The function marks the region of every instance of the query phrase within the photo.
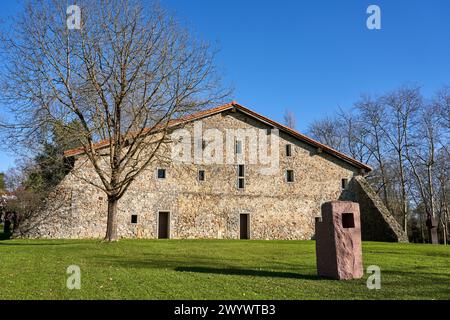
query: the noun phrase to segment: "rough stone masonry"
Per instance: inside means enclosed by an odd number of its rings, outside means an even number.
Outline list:
[[[340,199],[354,183],[349,181],[360,179],[371,168],[334,150],[248,109],[236,102],[192,116],[183,128],[193,134],[195,122],[201,121],[204,130],[213,128],[221,132],[231,129],[279,129],[279,164],[275,174],[261,175],[261,164],[240,163],[228,164],[204,164],[165,162],[155,162],[135,180],[119,203],[118,212],[118,236],[124,238],[161,238],[161,228],[165,228],[163,236],[175,239],[242,239],[242,227],[246,228],[246,239],[265,239],[304,240],[314,238],[314,227],[315,217],[320,216],[322,203]],[[48,199],[44,207],[21,225],[15,237],[66,239],[104,238],[106,230],[107,199],[105,194],[87,182],[99,180],[85,156],[81,153],[74,156],[74,167]],[[365,237],[374,240],[402,241],[401,230],[393,219],[386,219],[384,209],[382,215],[371,199],[364,198],[365,189],[361,192],[351,192],[351,201],[370,201],[370,205],[361,205],[362,233],[369,232],[374,234]],[[365,228],[364,220],[382,221],[376,228]],[[252,143],[242,142],[243,152],[249,152]],[[239,174],[243,175],[243,188],[239,188]],[[158,175],[158,170],[164,170],[164,179]],[[243,174],[239,172],[239,164],[244,165]],[[198,177],[203,170],[204,181]]]

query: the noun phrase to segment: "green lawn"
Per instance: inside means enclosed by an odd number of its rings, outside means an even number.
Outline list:
[[[315,243],[311,241],[238,241],[216,240],[123,240],[117,243],[108,244],[97,241],[8,240],[0,242],[0,299],[450,299],[450,248],[442,246],[377,243],[363,243],[364,266],[377,265],[381,267],[382,277],[382,286],[380,290],[369,290],[366,286],[367,273],[362,280],[346,281],[323,280],[316,277],[315,262]],[[81,290],[67,290],[66,285],[66,268],[70,265],[78,265],[81,269]]]

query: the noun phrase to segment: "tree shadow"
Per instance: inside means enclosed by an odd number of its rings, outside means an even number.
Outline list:
[[[9,240],[11,239],[12,234],[10,233],[8,233],[0,232],[0,241]]]
[[[293,279],[314,280],[324,280],[316,275],[299,274],[290,272],[267,271],[265,270],[239,269],[212,268],[206,267],[178,267],[174,269],[175,271],[184,272],[207,273],[211,274],[234,275],[243,276],[266,277],[289,278]]]
[[[36,240],[41,242],[29,243],[27,242],[15,242],[14,239],[10,239],[10,238],[6,239],[2,239],[0,234],[0,246],[69,246],[84,245],[87,243],[83,242],[66,242],[68,243],[60,242],[55,242],[55,240],[49,240],[53,242],[42,242],[43,240]],[[1,242],[1,240],[11,240],[13,241],[9,241]]]
[[[178,256],[171,259],[164,254],[153,254],[150,256],[144,257],[141,259],[122,259],[116,256],[96,256],[92,262],[98,263],[100,265],[114,265],[129,268],[138,268],[147,269],[152,268],[172,270],[178,272],[185,272],[217,274],[228,275],[261,277],[284,278],[308,280],[324,280],[317,275],[292,272],[261,270],[254,268],[242,269],[235,265],[240,262],[235,260],[235,264],[225,265],[221,262],[212,261],[210,258],[199,256],[187,256],[183,258]],[[189,260],[189,265],[179,260]]]

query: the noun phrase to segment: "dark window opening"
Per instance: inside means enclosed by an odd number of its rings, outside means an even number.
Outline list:
[[[158,179],[165,179],[166,177],[166,170],[164,169],[158,169],[157,175]]]
[[[289,182],[294,182],[294,171],[292,170],[287,170],[286,173],[286,181]]]
[[[138,216],[136,215],[131,215],[131,223],[133,224],[137,224],[138,220]]]
[[[238,178],[238,188],[240,189],[244,189],[245,185],[245,179],[243,178]]]
[[[347,189],[348,185],[348,179],[342,179],[341,183],[342,187],[342,189],[345,189],[343,190]]]
[[[292,156],[292,146],[291,144],[287,144],[286,147],[286,156],[288,157]]]
[[[244,177],[245,175],[245,169],[244,165],[239,165],[238,168],[238,176],[240,177]]]
[[[199,170],[198,173],[198,180],[201,181],[205,181],[205,170]]]
[[[240,189],[244,189],[245,185],[245,166],[243,165],[238,165],[238,188]]]
[[[353,213],[343,213],[342,216],[342,222],[343,228],[355,228],[354,217]]]

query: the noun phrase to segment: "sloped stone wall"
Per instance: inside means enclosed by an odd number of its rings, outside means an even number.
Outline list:
[[[362,239],[366,241],[404,242],[408,242],[407,237],[401,227],[383,203],[380,198],[365,179],[361,176],[357,176],[349,182],[348,190],[344,191],[339,200],[346,200],[360,203],[361,219],[361,223]]]

